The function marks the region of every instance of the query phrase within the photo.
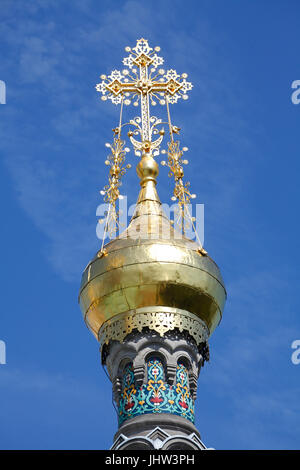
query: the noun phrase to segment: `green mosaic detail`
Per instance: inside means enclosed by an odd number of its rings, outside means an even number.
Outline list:
[[[147,383],[136,389],[132,364],[128,364],[124,371],[121,397],[119,407],[119,424],[130,418],[144,414],[155,413],[172,413],[183,417],[194,423],[194,402],[190,394],[188,380],[188,372],[186,368],[183,364],[178,364],[177,368],[175,385],[171,386],[166,383],[163,365],[159,359],[155,358],[147,361]]]

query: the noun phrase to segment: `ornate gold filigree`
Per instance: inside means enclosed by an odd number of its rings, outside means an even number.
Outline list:
[[[120,195],[121,178],[125,174],[126,170],[132,166],[129,164],[125,165],[125,157],[126,153],[130,149],[124,148],[125,142],[118,137],[114,138],[113,144],[105,144],[111,149],[111,153],[107,158],[105,162],[106,165],[110,166],[109,177],[109,184],[104,187],[99,193],[103,196],[105,202],[109,203],[109,208],[105,219],[100,219],[100,223],[105,221],[105,230],[112,236],[116,231],[119,225],[119,214],[116,207],[116,203]]]
[[[186,80],[187,74],[184,73],[180,75],[173,69],[166,71],[158,67],[162,65],[165,60],[156,53],[160,51],[160,47],[151,48],[145,38],[138,40],[135,47],[126,47],[125,50],[130,53],[128,57],[124,58],[123,63],[127,68],[121,71],[113,70],[109,76],[101,75],[102,81],[96,85],[96,90],[102,94],[102,100],[110,99],[114,104],[120,104],[124,100],[124,105],[129,105],[133,99],[134,106],[141,104],[141,121],[142,119],[141,131],[142,145],[146,141],[153,143],[151,139],[151,124],[150,119],[149,104],[155,105],[158,102],[163,105],[167,102],[170,103],[176,103],[180,98],[184,99],[188,98],[187,92],[192,89],[192,84]]]
[[[167,106],[168,122],[171,140],[168,146],[168,165],[171,173],[175,179],[175,186],[172,199],[178,200],[178,210],[175,216],[176,225],[184,232],[193,224],[193,220],[189,213],[188,206],[190,199],[195,196],[189,192],[189,183],[183,183],[183,164],[188,162],[182,158],[182,152],[179,146],[179,142],[174,142],[173,134],[179,134],[180,128],[172,125],[170,115],[169,104],[177,102],[179,98],[188,99],[187,92],[192,89],[192,84],[186,80],[188,75],[184,73],[180,75],[173,69],[165,70],[159,67],[163,65],[164,59],[156,54],[160,51],[160,47],[151,48],[147,40],[143,38],[138,40],[135,47],[125,47],[126,52],[130,54],[123,59],[123,65],[128,68],[121,71],[113,70],[110,75],[100,75],[102,81],[96,85],[96,90],[102,94],[102,100],[109,100],[115,104],[121,104],[120,121],[119,127],[114,130],[120,140],[121,128],[126,125],[132,126],[128,133],[128,135],[137,155],[141,156],[145,154],[155,157],[160,154],[160,148],[165,132],[162,126],[162,119],[150,115],[150,104],[155,105],[159,103]],[[111,182],[104,190],[107,199],[110,203],[110,208],[107,219],[110,223],[108,229],[109,233],[115,233],[112,227],[117,227],[118,216],[115,205],[115,201],[118,197],[118,181],[116,176],[116,182]],[[132,102],[136,106],[141,105],[141,115],[132,119],[127,123],[121,125],[123,104],[128,105]]]
[[[183,180],[184,174],[183,165],[189,164],[187,160],[182,158],[184,153],[187,149],[186,147],[180,148],[180,142],[172,139],[168,144],[168,160],[160,162],[164,166],[168,166],[169,170],[169,177],[174,177],[175,183],[172,199],[173,201],[177,200],[178,206],[177,213],[175,217],[175,222],[184,234],[185,231],[190,225],[194,221],[189,212],[188,207],[189,201],[197,196],[191,193],[189,188],[191,184],[188,182],[184,183]]]
[[[189,189],[190,183],[188,182],[184,183],[183,180],[184,174],[183,165],[188,164],[188,160],[182,158],[184,152],[189,149],[186,147],[180,148],[180,143],[178,140],[174,141],[174,134],[180,134],[180,128],[171,124],[169,105],[167,101],[167,110],[170,141],[168,144],[168,161],[161,161],[161,165],[169,167],[169,177],[174,177],[175,183],[172,200],[178,202],[178,206],[177,213],[175,213],[175,220],[176,224],[183,234],[192,225],[195,231],[194,223],[194,218],[190,215],[188,207],[190,200],[195,198],[196,194],[191,194]],[[162,150],[161,153],[166,153],[166,150]],[[196,234],[198,239],[199,239],[198,235]]]
[[[124,341],[125,337],[135,329],[141,332],[143,328],[147,327],[151,330],[155,331],[162,336],[167,332],[178,328],[180,332],[185,331],[191,335],[198,345],[208,340],[209,330],[203,321],[196,316],[186,311],[169,312],[163,311],[156,311],[129,313],[128,312],[120,314],[105,322],[99,331],[99,341],[101,345],[108,344],[110,340],[115,340],[120,342]]]

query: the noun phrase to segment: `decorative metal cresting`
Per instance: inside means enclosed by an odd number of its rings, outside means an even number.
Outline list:
[[[165,70],[159,67],[163,65],[164,59],[156,54],[160,51],[160,47],[150,48],[147,39],[137,40],[136,46],[132,48],[128,46],[124,50],[130,54],[122,61],[127,68],[121,71],[113,70],[109,76],[101,75],[101,82],[96,85],[96,90],[102,94],[101,100],[109,100],[116,105],[121,104],[119,126],[113,130],[114,134],[113,144],[106,144],[112,151],[105,163],[110,166],[109,183],[100,193],[104,196],[104,201],[109,203],[109,208],[105,219],[101,219],[100,223],[105,221],[105,230],[103,242],[107,232],[111,235],[117,230],[119,215],[116,206],[117,199],[121,197],[120,193],[121,179],[129,165],[125,165],[125,153],[129,151],[121,137],[122,128],[127,125],[131,126],[128,135],[137,156],[147,155],[153,157],[159,155],[164,133],[163,124],[168,124],[170,139],[167,152],[169,160],[160,162],[170,168],[169,176],[174,176],[175,184],[173,195],[171,199],[178,202],[178,212],[175,218],[176,223],[184,235],[187,226],[191,223],[196,233],[192,218],[188,209],[188,204],[196,195],[190,193],[188,182],[183,182],[184,173],[183,166],[189,162],[182,158],[184,152],[188,150],[185,146],[181,149],[179,140],[174,140],[174,134],[178,135],[181,129],[171,123],[169,104],[174,104],[181,98],[185,100],[188,98],[187,92],[191,90],[193,85],[188,81],[186,72],[180,75],[173,69]],[[132,104],[137,107],[140,103],[141,115],[132,119],[126,123],[122,124],[123,106]],[[162,105],[166,105],[168,121],[164,122],[159,118],[150,114],[150,105],[154,106],[158,103]],[[160,153],[166,153],[165,149]]]

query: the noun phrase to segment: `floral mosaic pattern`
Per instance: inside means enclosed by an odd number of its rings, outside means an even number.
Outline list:
[[[186,418],[194,423],[194,402],[190,394],[188,382],[188,373],[186,367],[182,364],[178,364],[176,374],[176,380],[175,385],[168,385],[165,380],[163,364],[158,358],[154,358],[147,361],[147,383],[136,389],[132,364],[129,364],[124,371],[121,397],[119,407],[119,424],[130,418],[140,415],[152,413],[172,413]]]

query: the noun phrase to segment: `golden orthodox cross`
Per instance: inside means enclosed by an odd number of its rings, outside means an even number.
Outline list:
[[[170,103],[176,103],[179,98],[188,99],[187,92],[192,89],[192,84],[186,81],[187,74],[178,75],[175,70],[171,69],[166,72],[162,69],[157,69],[164,62],[163,58],[159,56],[155,53],[160,51],[160,47],[151,48],[147,40],[143,39],[138,40],[134,48],[126,47],[125,50],[131,54],[122,60],[127,69],[121,71],[113,70],[109,76],[101,75],[102,81],[96,85],[96,89],[102,94],[102,100],[110,99],[115,104],[123,103],[128,106],[133,100],[133,105],[138,106],[139,102],[141,106],[141,126],[138,125],[141,136],[141,143],[130,137],[135,148],[151,150],[159,145],[161,138],[152,143],[152,138],[153,124],[151,127],[151,123],[155,122],[157,118],[151,118],[149,107],[150,103],[154,105],[158,102],[162,105]],[[136,124],[140,121],[136,118],[130,122]]]

